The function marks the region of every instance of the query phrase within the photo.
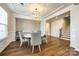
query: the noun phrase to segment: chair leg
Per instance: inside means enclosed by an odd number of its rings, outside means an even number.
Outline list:
[[[46,43],[48,43],[47,40],[48,39],[45,39]]]
[[[20,48],[22,45],[22,41],[20,44]]]
[[[28,42],[28,47],[29,45],[29,40]]]
[[[39,50],[41,53],[41,48],[39,44]]]
[[[32,46],[32,54],[34,51],[34,46]]]

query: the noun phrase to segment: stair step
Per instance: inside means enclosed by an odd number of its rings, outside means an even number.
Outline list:
[[[64,33],[61,35],[70,35],[70,33]]]
[[[65,32],[64,34],[63,32],[60,39],[65,39],[69,40],[70,38],[70,32]]]
[[[71,40],[66,38],[61,38],[59,39],[69,40]]]
[[[61,36],[62,38],[66,37],[64,38],[70,38],[70,36]]]
[[[70,37],[70,35],[69,35],[63,35],[61,36]]]
[[[64,39],[66,38],[60,37]],[[71,38],[67,38],[65,39],[69,39]]]

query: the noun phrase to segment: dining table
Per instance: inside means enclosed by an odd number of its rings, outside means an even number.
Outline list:
[[[29,33],[23,34],[23,37],[31,39],[31,32]],[[41,38],[45,37],[43,36],[45,35],[41,35]]]
[[[23,37],[29,40],[29,46],[31,42],[31,33],[35,33],[33,32],[27,32],[23,34]],[[41,39],[45,38],[44,37],[44,35],[41,35]]]

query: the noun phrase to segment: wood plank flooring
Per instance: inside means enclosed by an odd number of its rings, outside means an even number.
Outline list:
[[[52,37],[53,38],[49,37],[48,39],[48,43],[47,44],[43,42],[43,44],[41,46],[41,51],[40,53],[37,46],[36,46],[33,54],[31,51],[31,47],[28,47],[27,43],[24,43],[22,47],[19,46],[20,42],[18,41],[13,42],[1,53],[0,54],[2,56],[78,56],[79,54],[79,52],[75,51],[74,49],[69,47],[70,42],[65,40],[60,39],[62,40],[60,40],[56,38]]]

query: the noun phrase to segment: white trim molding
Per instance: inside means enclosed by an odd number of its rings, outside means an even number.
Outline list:
[[[55,12],[55,13],[51,15],[44,19],[47,20],[57,16],[69,11],[70,11],[73,6],[73,4],[63,9],[58,11],[59,12]]]

